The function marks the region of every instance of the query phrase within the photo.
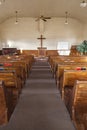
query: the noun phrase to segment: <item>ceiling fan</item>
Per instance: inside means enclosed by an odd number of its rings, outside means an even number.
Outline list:
[[[39,21],[40,19],[44,21],[45,22],[48,20],[46,19],[51,19],[51,17],[45,17],[42,15],[35,20],[35,21]]]

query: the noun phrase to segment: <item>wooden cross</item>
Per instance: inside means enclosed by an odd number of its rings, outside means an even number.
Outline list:
[[[37,39],[41,40],[41,48],[43,48],[43,40],[47,38],[42,37],[44,36],[42,34],[39,39],[38,37]]]

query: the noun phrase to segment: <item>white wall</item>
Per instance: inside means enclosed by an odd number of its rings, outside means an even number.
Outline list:
[[[84,24],[84,30],[83,39],[86,40],[87,40],[87,24]]]
[[[2,45],[1,38],[1,27],[0,29],[0,51],[2,49]]]
[[[7,20],[3,23],[0,26],[0,40],[1,38],[0,48],[3,47],[8,47],[8,43],[11,44],[11,47],[17,47],[19,50],[19,48],[28,49],[38,49],[36,48],[40,46],[40,42],[37,38],[41,35],[40,34],[38,30],[38,24],[35,20],[34,18],[30,18],[27,17],[23,18],[19,18],[19,22],[16,26],[15,22],[15,18],[12,18]],[[43,34],[46,39],[45,41],[44,39],[43,45],[45,48],[46,46],[48,50],[56,50],[57,48],[57,42],[60,41],[69,41],[71,45],[72,44],[78,44],[82,41],[83,37],[83,24],[79,21],[78,20],[69,18],[68,20],[69,24],[67,25],[64,24],[65,20],[65,18],[53,18],[45,22],[45,30],[44,34]]]

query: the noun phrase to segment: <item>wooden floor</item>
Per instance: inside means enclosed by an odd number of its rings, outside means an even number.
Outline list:
[[[32,67],[32,69],[29,77],[24,88],[23,89],[18,103],[14,111],[8,124],[0,127],[0,130],[75,130],[75,128],[71,120],[67,110],[62,100],[61,99],[60,94],[56,86],[55,81],[51,72],[49,64],[47,61],[44,61],[44,63],[41,59],[41,61],[36,61]]]

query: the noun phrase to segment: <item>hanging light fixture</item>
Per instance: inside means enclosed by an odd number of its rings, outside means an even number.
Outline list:
[[[66,10],[65,15],[65,24],[68,24],[68,12]]]
[[[41,18],[38,22],[38,30],[40,34],[43,34],[45,30],[45,24],[43,20]]]
[[[87,4],[86,0],[84,0],[80,3],[80,7],[84,8],[85,6],[86,8]]]
[[[18,24],[18,11],[15,11],[16,15],[15,25],[16,24]]]
[[[4,0],[0,0],[0,5],[6,1]]]

